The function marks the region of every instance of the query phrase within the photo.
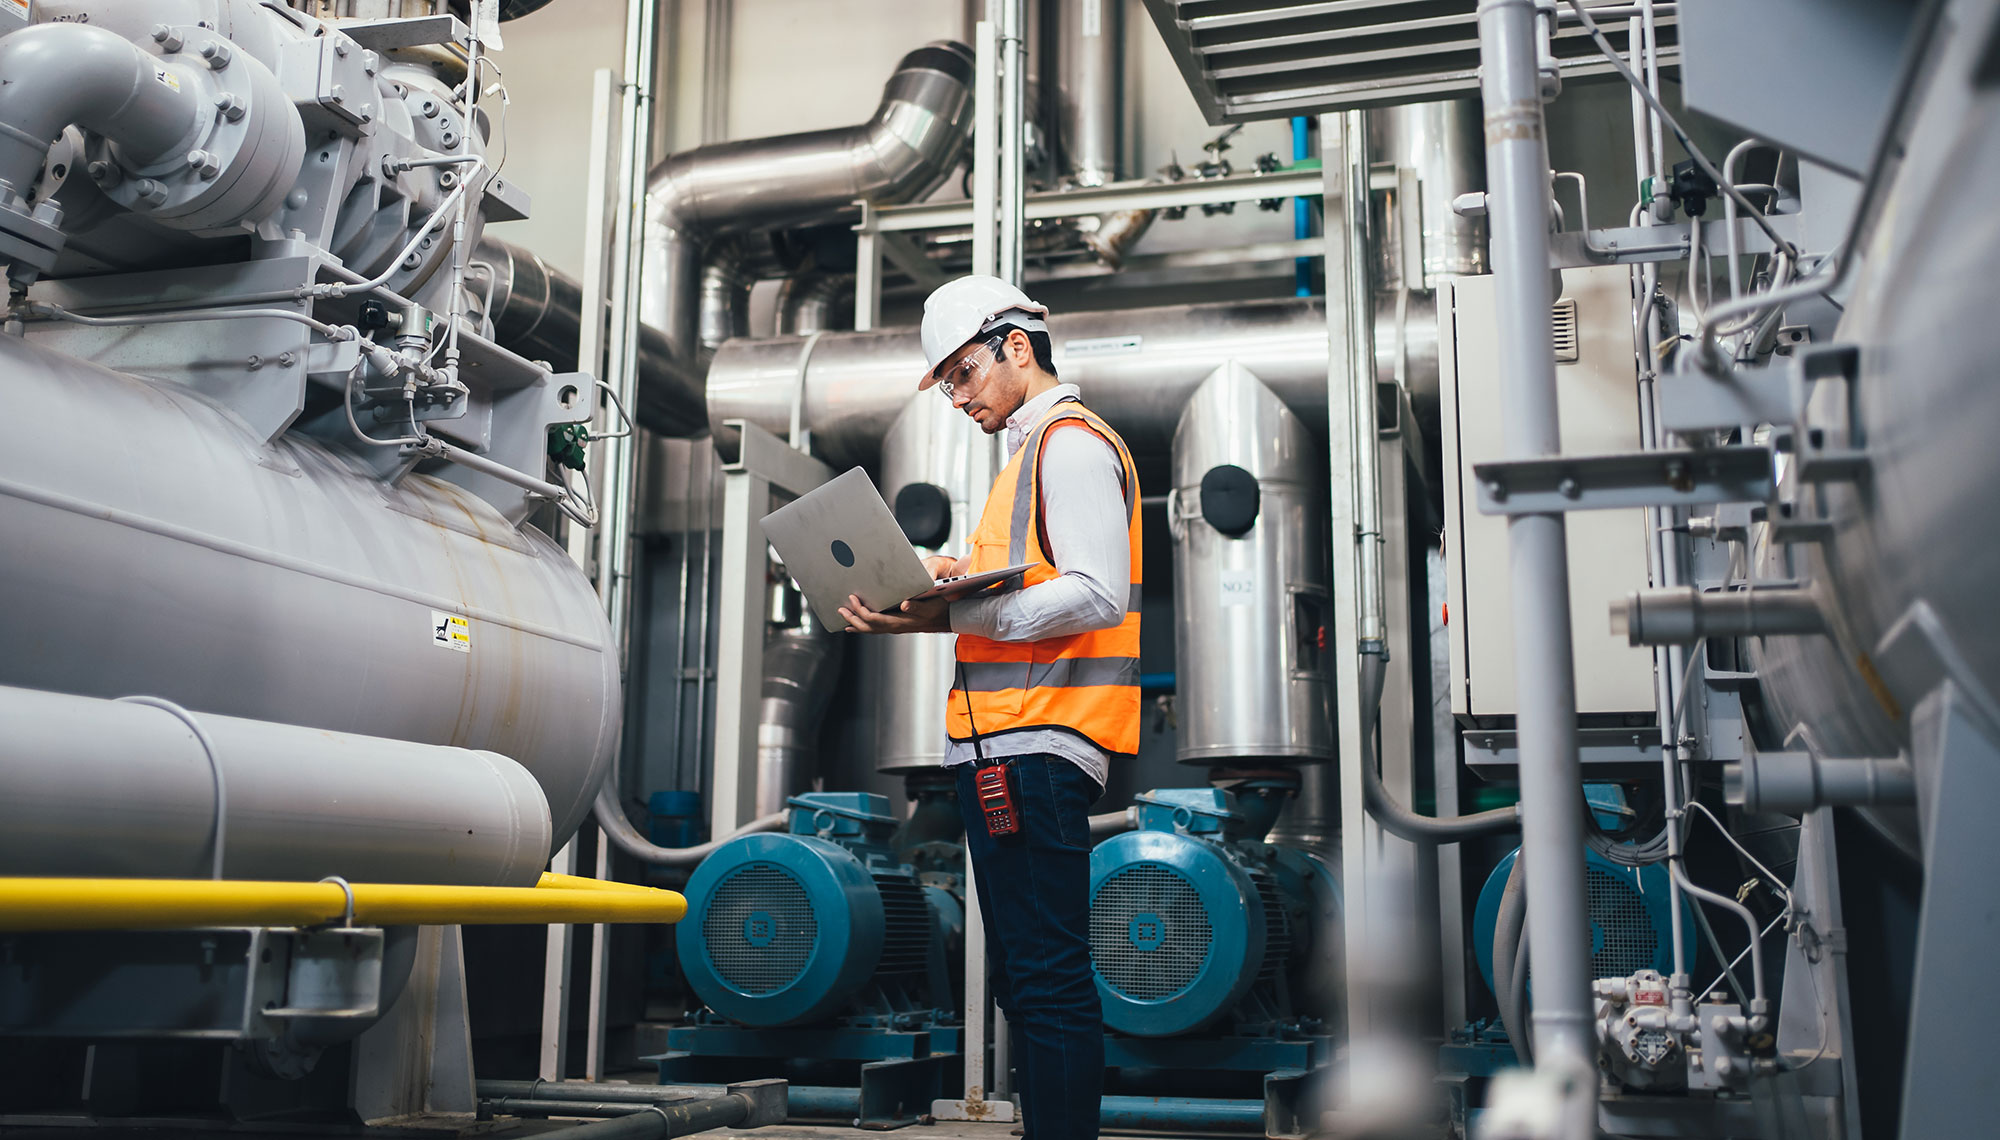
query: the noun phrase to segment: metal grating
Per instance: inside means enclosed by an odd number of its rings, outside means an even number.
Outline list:
[[[1586,866],[1589,917],[1593,928],[1592,978],[1627,977],[1641,970],[1655,968],[1661,935],[1654,927],[1643,898],[1630,878],[1617,875],[1597,866]]]
[[[1556,303],[1552,310],[1552,335],[1555,360],[1559,363],[1574,363],[1580,361],[1580,336],[1578,324],[1578,306],[1575,298],[1565,298]]]
[[[703,936],[716,972],[726,985],[746,995],[757,996],[781,990],[795,982],[806,967],[817,940],[817,924],[808,894],[793,874],[771,863],[755,862],[732,873],[715,888],[702,923]]]
[[[1475,0],[1145,0],[1146,6],[1209,123],[1218,124],[1363,107],[1477,96],[1479,56]],[[1563,20],[1551,46],[1567,77],[1601,74],[1611,70],[1578,22]],[[1671,14],[1656,17],[1663,67],[1678,61],[1677,27]],[[1626,52],[1626,18],[1598,20],[1616,50]],[[1591,7],[1626,0],[1589,0]]]
[[[928,965],[932,919],[930,907],[921,887],[905,875],[880,872],[873,875],[883,903],[886,934],[877,974],[898,974],[923,972]]]
[[[1138,862],[1113,874],[1099,887],[1090,909],[1090,940],[1093,962],[1107,986],[1136,1001],[1158,1001],[1182,993],[1199,978],[1209,962],[1214,931],[1192,883],[1178,871],[1159,863]],[[1135,923],[1147,924],[1146,949],[1134,943]]]
[[[1253,869],[1251,875],[1256,885],[1265,915],[1266,935],[1266,950],[1259,973],[1260,978],[1268,979],[1276,976],[1284,970],[1291,956],[1291,927],[1286,910],[1284,898],[1273,876]]]

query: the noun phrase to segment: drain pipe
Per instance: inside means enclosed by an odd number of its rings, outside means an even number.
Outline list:
[[[1517,719],[1529,938],[1535,952],[1536,998],[1532,1018],[1538,1065],[1594,1092],[1594,1060],[1582,817],[1574,808],[1581,795],[1564,515],[1530,514],[1508,516],[1517,677],[1522,681]],[[1507,457],[1518,460],[1556,456],[1561,449],[1550,314],[1553,300],[1547,238],[1547,206],[1551,192],[1538,66],[1539,27],[1536,0],[1481,0],[1478,8],[1492,262],[1497,284],[1499,403]],[[1566,1131],[1594,1135],[1595,1113],[1572,1104],[1565,1113]]]
[[[24,198],[39,173],[51,145],[72,122],[117,144],[131,169],[148,169],[193,142],[199,115],[214,113],[201,103],[200,87],[181,74],[183,64],[157,58],[111,31],[84,23],[60,22],[27,27],[0,40],[0,125],[0,182]],[[177,35],[162,24],[163,40]]]

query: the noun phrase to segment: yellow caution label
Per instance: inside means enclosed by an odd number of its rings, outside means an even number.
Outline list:
[[[155,77],[158,82],[176,92],[180,92],[182,88],[179,78],[169,70],[162,68],[155,68]]]
[[[463,653],[470,653],[470,621],[464,616],[433,610],[431,614],[431,628],[434,645]]]

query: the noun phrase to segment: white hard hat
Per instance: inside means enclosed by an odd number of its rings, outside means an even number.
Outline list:
[[[936,368],[947,358],[986,331],[1002,325],[1013,325],[1029,332],[1046,332],[1047,307],[1030,299],[1020,289],[994,276],[972,275],[952,280],[934,290],[927,299],[921,326],[921,339],[926,359],[926,370],[918,389],[925,390],[937,382]]]

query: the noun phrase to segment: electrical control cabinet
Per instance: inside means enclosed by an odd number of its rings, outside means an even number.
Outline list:
[[[1503,517],[1480,514],[1472,478],[1472,465],[1505,458],[1495,310],[1495,278],[1475,275],[1450,281],[1444,291],[1440,328],[1449,621],[1453,713],[1462,717],[1502,717],[1516,713],[1516,693],[1507,524]],[[1565,270],[1554,325],[1562,448],[1567,454],[1639,451],[1639,403],[1631,336],[1629,271],[1624,265]],[[1631,510],[1573,512],[1566,516],[1577,709],[1580,714],[1650,714],[1655,708],[1652,653],[1610,632],[1610,604],[1648,586],[1645,514]]]

